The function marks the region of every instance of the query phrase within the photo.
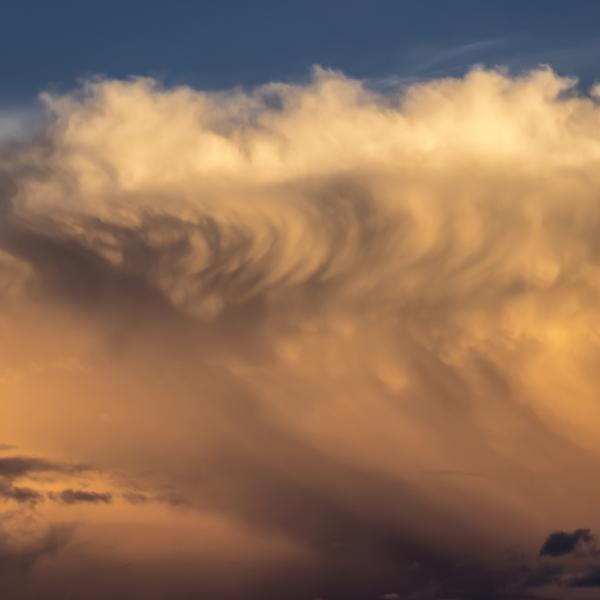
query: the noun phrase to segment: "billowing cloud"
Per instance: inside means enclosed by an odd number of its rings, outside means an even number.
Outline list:
[[[4,500],[48,529],[76,522],[70,540],[28,574],[28,592],[64,597],[64,590],[84,598],[170,597],[251,598],[458,598],[579,597],[597,566],[593,554],[576,560],[570,553],[599,524],[600,405],[597,401],[600,320],[596,310],[600,294],[600,112],[598,88],[582,95],[572,81],[543,68],[517,77],[476,68],[463,78],[434,80],[383,93],[339,73],[316,69],[308,82],[215,93],[184,87],[165,89],[150,79],[95,80],[69,95],[44,97],[48,118],[35,135],[4,145],[0,156],[0,391],[4,402],[0,438],[42,459],[0,455],[0,473],[6,496],[32,491],[57,502]],[[60,465],[94,465],[88,472]]]

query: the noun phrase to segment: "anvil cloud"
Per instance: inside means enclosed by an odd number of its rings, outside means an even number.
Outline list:
[[[0,441],[0,497],[12,512],[0,525],[0,575],[17,597],[115,598],[288,598],[292,599],[593,597],[599,562],[595,553],[540,553],[539,548],[553,531],[575,536],[600,529],[600,404],[598,400],[600,341],[600,88],[585,93],[547,67],[518,76],[475,68],[463,78],[430,80],[391,92],[317,67],[306,84],[269,84],[249,91],[205,92],[185,87],[165,88],[150,79],[94,80],[66,96],[42,96],[47,118],[33,134],[3,144],[0,156]],[[3,474],[2,465],[26,465],[17,475]]]

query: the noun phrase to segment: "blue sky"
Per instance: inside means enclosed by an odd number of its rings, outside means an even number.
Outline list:
[[[151,75],[170,83],[188,83],[199,87],[218,88],[305,77],[313,63],[340,69],[352,76],[394,80],[431,77],[461,73],[473,63],[504,64],[517,71],[546,62],[563,74],[577,75],[585,86],[600,77],[600,3],[595,0],[454,0],[257,0],[199,0],[141,1],[11,0],[3,2],[0,23],[0,104],[5,107],[33,100],[40,89],[62,90],[72,88],[79,78],[97,74],[113,77]]]

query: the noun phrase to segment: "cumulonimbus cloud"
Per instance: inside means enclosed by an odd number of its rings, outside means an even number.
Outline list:
[[[485,557],[487,567],[476,567],[490,598],[509,584],[491,567],[500,551],[523,544],[534,558],[549,530],[597,527],[600,492],[593,482],[600,451],[600,406],[597,401],[600,320],[596,309],[600,293],[600,110],[597,87],[583,95],[574,82],[544,68],[519,76],[476,68],[461,79],[439,79],[384,93],[336,72],[316,69],[307,84],[268,84],[253,90],[210,93],[182,87],[167,90],[150,79],[92,81],[70,95],[43,98],[50,115],[39,136],[4,147],[1,158],[0,283],[3,333],[12,350],[0,349],[0,383],[22,402],[10,404],[25,436],[40,434],[19,406],[40,406],[35,381],[45,381],[44,432],[49,446],[79,448],[74,460],[130,470],[149,470],[153,483],[185,497],[185,511],[215,511],[269,539],[281,533],[303,581],[357,598],[380,576],[379,594],[411,592],[437,580],[430,597],[457,591],[457,561]],[[532,567],[530,580],[556,584],[559,575]],[[336,574],[348,568],[356,575],[343,585]],[[129,505],[146,506],[134,489]]]

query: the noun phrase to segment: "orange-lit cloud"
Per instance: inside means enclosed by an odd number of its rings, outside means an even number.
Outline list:
[[[440,79],[385,93],[338,73],[317,69],[305,85],[270,84],[248,92],[207,93],[187,88],[164,89],[151,80],[95,81],[64,97],[43,97],[50,114],[35,137],[5,145],[1,156],[0,303],[0,440],[17,447],[4,454],[64,465],[89,465],[96,476],[81,481],[63,470],[42,481],[0,475],[7,506],[35,516],[37,538],[10,556],[37,557],[27,586],[46,586],[59,596],[67,580],[76,597],[131,597],[133,588],[158,598],[192,593],[212,597],[360,598],[403,597],[515,597],[530,587],[546,597],[586,597],[595,557],[558,565],[536,554],[550,531],[600,530],[600,487],[595,481],[600,459],[600,404],[597,400],[600,323],[596,308],[600,294],[600,110],[597,88],[582,96],[572,82],[544,68],[515,78],[500,71],[473,70],[462,79]],[[107,589],[81,591],[86,580],[109,572]],[[68,521],[70,528],[50,554],[44,545]],[[527,558],[518,570],[508,558],[517,551]]]

